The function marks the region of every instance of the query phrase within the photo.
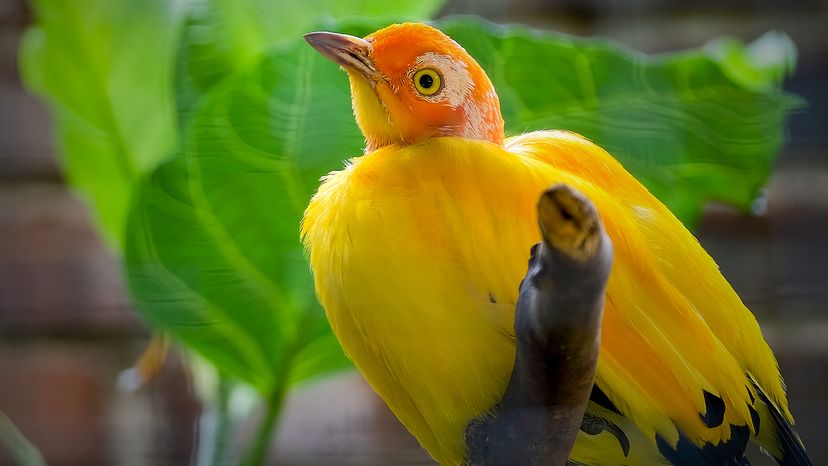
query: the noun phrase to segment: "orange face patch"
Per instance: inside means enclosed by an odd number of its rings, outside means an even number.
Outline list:
[[[477,62],[458,44],[440,31],[424,24],[407,23],[389,26],[366,37],[371,46],[370,58],[384,78],[374,89],[387,113],[388,124],[393,125],[395,131],[361,126],[370,147],[372,141],[378,140],[376,133],[387,134],[391,132],[399,134],[399,141],[382,141],[409,144],[429,137],[456,136],[485,140],[501,144],[503,139],[503,121],[500,114],[499,103],[493,85]],[[355,110],[359,115],[361,102],[354,99]]]

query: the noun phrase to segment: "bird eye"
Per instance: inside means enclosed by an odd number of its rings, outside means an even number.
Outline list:
[[[434,69],[421,69],[415,73],[413,79],[416,90],[424,95],[429,96],[433,95],[441,89],[441,77]]]

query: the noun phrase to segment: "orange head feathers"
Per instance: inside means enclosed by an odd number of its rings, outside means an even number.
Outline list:
[[[451,136],[485,140],[498,144],[503,143],[503,125],[498,98],[493,85],[479,64],[457,43],[437,29],[424,24],[407,23],[391,25],[362,38],[342,34],[319,32],[307,34],[304,38],[321,53],[342,66],[349,74],[354,114],[367,142],[367,151],[391,144],[402,145],[414,143],[430,137]]]

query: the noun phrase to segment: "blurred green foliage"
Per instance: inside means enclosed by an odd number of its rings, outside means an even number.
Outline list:
[[[50,104],[56,127],[56,140],[61,157],[61,165],[69,183],[92,207],[104,236],[117,251],[123,240],[125,220],[134,187],[162,161],[172,155],[177,138],[171,81],[180,14],[172,3],[165,0],[145,0],[138,2],[123,0],[37,0],[32,3],[36,20],[25,35],[20,51],[20,68],[26,85]]]
[[[277,412],[284,392],[293,384],[348,366],[314,297],[312,279],[297,236],[302,213],[321,176],[362,152],[363,140],[351,114],[347,76],[301,41],[301,33],[320,28],[363,36],[393,21],[376,15],[425,19],[439,8],[441,0],[397,2],[320,0],[286,3],[273,0],[207,0],[179,4],[157,0],[35,0],[37,22],[27,34],[21,57],[26,83],[50,103],[56,119],[63,164],[71,184],[89,200],[112,244],[123,247],[127,276],[138,311],[155,327],[161,328],[214,364],[222,374],[252,384]],[[780,90],[781,79],[792,69],[796,50],[786,35],[770,34],[747,46],[730,38],[716,41],[701,49],[652,57],[601,39],[581,39],[519,27],[499,27],[468,16],[440,21],[435,24],[462,44],[488,72],[498,90],[510,135],[533,129],[568,129],[581,133],[609,150],[689,226],[696,220],[704,203],[712,199],[748,209],[769,175],[775,155],[783,142],[786,117],[800,102]]]
[[[791,110],[801,104],[799,98],[780,92],[781,77],[790,72],[796,51],[787,35],[769,33],[747,47],[733,40],[715,40],[702,49],[651,57],[601,39],[579,39],[560,34],[540,33],[520,27],[497,27],[463,19],[439,22],[440,28],[461,43],[486,69],[497,88],[508,133],[513,134],[542,129],[566,129],[582,134],[610,152],[681,220],[691,229],[696,223],[706,202],[713,200],[748,210],[767,180],[776,155],[784,141],[784,123]],[[766,50],[763,61],[755,57],[757,48]]]

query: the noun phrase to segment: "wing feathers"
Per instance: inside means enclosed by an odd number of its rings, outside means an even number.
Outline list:
[[[775,360],[755,320],[720,273],[715,264],[681,223],[609,154],[578,135],[559,132],[539,132],[507,140],[504,148],[483,142],[441,137],[403,148],[382,149],[355,160],[352,166],[325,181],[308,209],[302,231],[309,248],[319,295],[338,335],[374,386],[435,457],[460,459],[463,422],[490,404],[498,389],[490,379],[508,376],[509,349],[514,346],[500,335],[510,330],[511,310],[529,246],[539,238],[533,205],[542,189],[554,182],[568,183],[586,194],[597,206],[617,254],[608,287],[596,384],[606,400],[596,407],[629,437],[629,448],[606,428],[596,435],[581,434],[572,455],[579,461],[614,464],[600,460],[609,447],[621,465],[643,450],[649,458],[660,453],[677,464],[745,464],[741,453],[751,435],[781,459],[808,464],[795,434]],[[406,280],[389,281],[387,268],[418,278],[419,290]],[[374,251],[384,244],[393,254]],[[644,438],[652,451],[637,447]],[[473,385],[480,393],[467,391]]]
[[[767,410],[773,423],[772,425],[775,430],[776,443],[778,450],[772,453],[775,459],[783,466],[811,466],[812,463],[807,454],[800,438],[794,428],[792,423],[769,398],[761,387],[756,382],[752,375],[748,374],[756,390],[763,407]]]
[[[507,147],[522,156],[539,171],[555,169],[556,181],[570,183],[583,192],[596,204],[615,247],[616,259],[609,285],[604,325],[604,339],[598,376],[609,398],[646,433],[654,432],[672,448],[686,447],[687,441],[703,456],[712,449],[730,450],[743,443],[744,430],[756,434],[756,416],[751,410],[745,370],[755,368],[763,374],[763,383],[776,383],[770,391],[782,394],[773,357],[762,338],[754,319],[719,273],[714,263],[680,222],[606,152],[577,135],[557,132],[525,135],[507,142]],[[649,407],[654,405],[659,407],[654,414]]]

